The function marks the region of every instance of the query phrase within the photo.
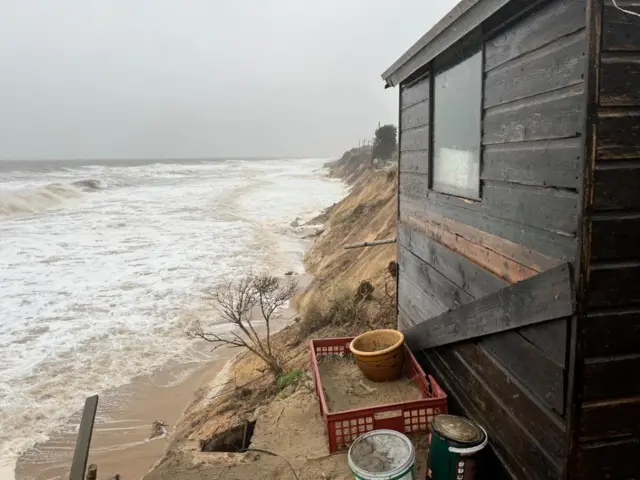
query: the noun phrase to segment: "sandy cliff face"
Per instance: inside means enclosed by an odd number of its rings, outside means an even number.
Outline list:
[[[349,195],[329,209],[323,233],[316,239],[305,260],[307,270],[315,277],[310,288],[299,297],[299,307],[302,311],[310,301],[322,302],[331,296],[333,290],[341,288],[354,290],[361,280],[369,280],[377,289],[383,289],[385,274],[388,264],[396,259],[396,244],[346,250],[343,246],[354,243],[392,238],[396,237],[396,183],[397,173],[394,164],[377,168],[371,166],[368,155],[359,153],[348,155],[349,151],[342,159],[330,165],[332,174],[343,178],[352,183],[352,189]]]

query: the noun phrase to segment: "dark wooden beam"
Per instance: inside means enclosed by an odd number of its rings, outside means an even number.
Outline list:
[[[406,342],[412,350],[417,351],[498,333],[571,315],[575,310],[572,293],[571,265],[567,263],[510,286],[416,325],[404,332]]]
[[[396,86],[412,74],[472,31],[507,4],[510,0],[462,0],[452,10],[407,51],[390,67],[381,75],[388,86]]]
[[[98,394],[86,399],[82,417],[80,424],[70,473],[69,480],[84,480],[91,440],[93,431],[93,427],[98,403]]]

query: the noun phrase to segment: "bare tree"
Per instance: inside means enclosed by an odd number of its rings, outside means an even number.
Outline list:
[[[280,279],[267,273],[256,274],[252,273],[242,277],[224,279],[210,294],[222,321],[230,323],[234,326],[234,330],[221,334],[207,331],[198,319],[187,333],[191,338],[199,338],[215,344],[217,348],[225,345],[233,347],[245,347],[264,361],[268,369],[277,377],[283,373],[283,367],[281,357],[272,349],[271,340],[272,323],[280,318],[282,309],[293,297],[297,290],[297,284],[294,280],[283,283]],[[266,328],[265,337],[261,338],[254,325],[257,321],[264,321]]]

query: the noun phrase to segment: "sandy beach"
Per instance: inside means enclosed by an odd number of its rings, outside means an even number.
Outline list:
[[[225,366],[230,359],[245,349],[220,347],[213,352],[213,345],[200,341],[193,346],[203,357],[210,356],[211,360],[199,363],[183,364],[169,364],[152,375],[139,377],[127,385],[101,394],[93,434],[89,463],[98,464],[99,478],[108,478],[117,474],[127,479],[138,479],[143,477],[163,455],[169,444],[173,428],[200,388],[206,385],[211,392],[212,385],[225,384]],[[0,480],[42,480],[64,479],[68,474],[76,439],[75,433],[55,434],[46,442],[37,445],[22,456],[18,461],[15,471],[0,472]],[[282,311],[280,320],[272,325],[272,331],[276,332],[292,322],[297,313],[292,307]],[[160,421],[168,424],[168,437],[150,439],[153,421]],[[306,288],[311,278],[304,274],[294,277],[300,288]],[[69,421],[69,425],[78,425],[83,407],[79,405],[79,410]],[[258,328],[259,332],[263,333],[264,328]]]
[[[195,392],[200,386],[213,380],[229,359],[236,354],[236,349],[217,349],[215,360],[199,365],[170,365],[151,376],[137,378],[129,385],[104,393],[100,398],[89,461],[98,465],[101,478],[119,473],[125,478],[141,478],[163,454],[168,444],[168,438],[157,438],[149,440],[152,422],[156,420],[169,424],[169,432],[193,397]],[[49,441],[38,445],[20,458],[15,473],[17,480],[28,479],[40,480],[62,478],[68,474],[76,438],[73,434],[54,435]],[[77,423],[81,414],[80,410],[69,422]],[[203,349],[212,347],[205,345],[200,345]]]

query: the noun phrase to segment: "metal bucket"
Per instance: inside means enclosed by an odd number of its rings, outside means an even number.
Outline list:
[[[488,437],[485,430],[474,422],[465,418],[451,415],[438,415],[432,423],[432,429],[428,460],[428,471],[427,478],[431,480],[475,480],[479,461],[482,450],[488,445]]]
[[[415,450],[411,441],[404,435],[392,430],[379,429],[369,432],[356,439],[349,449],[348,456],[348,464],[356,480],[415,480]]]

